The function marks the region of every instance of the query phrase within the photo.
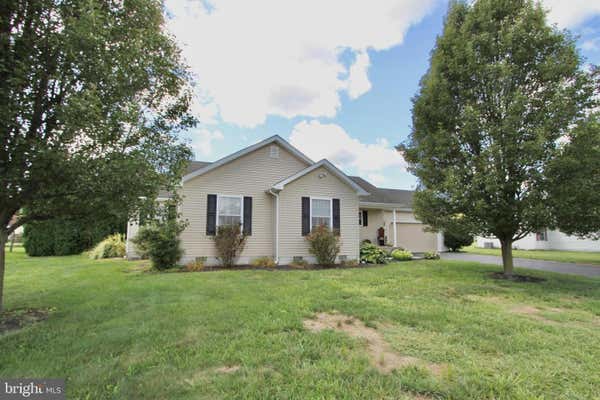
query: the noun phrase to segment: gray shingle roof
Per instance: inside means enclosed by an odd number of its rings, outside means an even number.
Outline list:
[[[188,174],[204,167],[211,164],[211,162],[197,161],[191,161],[186,168],[185,174],[187,175]]]
[[[410,208],[412,208],[413,196],[414,192],[409,190],[404,190],[383,188],[379,188],[362,178],[357,176],[350,176],[351,179],[368,192],[371,194],[360,198],[360,202],[384,203],[393,204],[400,204]]]

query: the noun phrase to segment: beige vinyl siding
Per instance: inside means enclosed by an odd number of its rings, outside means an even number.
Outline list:
[[[384,212],[383,210],[375,209],[365,209],[368,214],[368,226],[360,226],[360,241],[367,240],[374,244],[377,244],[377,230],[383,226],[385,230]]]
[[[248,239],[244,250],[240,258],[240,262],[247,262],[254,258],[262,256],[274,257],[274,197],[266,192],[272,185],[308,166],[279,145],[279,158],[270,157],[270,145],[267,145],[244,156],[184,183],[182,193],[184,197],[182,208],[183,218],[188,220],[189,224],[181,236],[183,249],[185,250],[184,261],[200,257],[215,258],[214,244],[211,236],[206,236],[206,203],[208,194],[245,196],[251,196],[253,200],[252,225],[252,235]]]
[[[404,248],[413,252],[437,251],[437,233],[425,232],[426,225],[423,224],[415,218],[414,213],[407,211],[396,211],[397,231],[397,246]],[[387,240],[389,244],[393,244],[393,215],[392,211],[385,211],[386,231]]]
[[[336,198],[340,199],[340,214],[341,248],[340,255],[345,255],[350,259],[358,259],[359,241],[358,210],[358,196],[352,188],[324,168],[319,168],[286,185],[280,194],[280,258],[282,262],[288,262],[295,256],[300,256],[311,259],[306,241],[302,234],[301,209],[301,197],[317,197]],[[319,175],[324,176],[319,179]]]
[[[396,211],[397,231],[397,246],[407,249],[414,252],[436,251],[438,247],[438,234],[424,231],[426,226],[416,219],[413,213],[409,211]],[[368,227],[360,227],[360,241],[367,239],[376,244],[377,231],[380,227],[384,227],[385,232],[386,244],[392,246],[394,241],[393,224],[393,212],[389,210],[373,209],[368,209]]]
[[[437,234],[423,231],[427,225],[415,223],[397,223],[398,246],[414,252],[437,251]]]

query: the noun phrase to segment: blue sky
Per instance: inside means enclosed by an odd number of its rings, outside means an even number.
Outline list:
[[[383,187],[412,189],[417,180],[405,170],[405,163],[392,147],[407,139],[411,124],[411,99],[417,91],[418,83],[428,66],[428,58],[436,37],[441,31],[448,2],[440,0],[382,0],[357,4],[340,0],[292,2],[269,0],[254,2],[238,2],[230,0],[166,0],[170,15],[169,28],[182,44],[184,54],[196,76],[197,100],[194,110],[201,121],[200,126],[184,135],[191,143],[198,159],[212,161],[274,134],[288,139],[313,159],[328,158],[349,174],[358,174]],[[578,48],[589,63],[600,64],[600,1],[562,0],[546,0],[545,6],[551,9],[550,20],[578,35]]]

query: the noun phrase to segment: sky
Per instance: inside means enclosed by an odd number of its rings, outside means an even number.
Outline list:
[[[197,127],[182,134],[182,138],[191,144],[196,160],[213,161],[275,134],[280,135],[315,161],[326,158],[350,175],[359,175],[380,187],[413,189],[418,180],[406,171],[406,164],[394,146],[407,140],[411,127],[411,98],[416,94],[419,81],[428,68],[429,54],[442,27],[448,4],[446,0],[380,0],[372,1],[350,0],[166,0],[167,28],[176,38],[195,79],[193,112],[200,122]],[[578,35],[577,46],[587,63],[600,64],[600,0],[544,0],[543,4],[549,11],[549,21]]]

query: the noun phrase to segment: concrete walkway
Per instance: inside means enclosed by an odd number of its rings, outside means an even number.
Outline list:
[[[570,263],[542,260],[527,259],[521,258],[514,258],[514,265],[517,267],[568,274],[590,277],[600,277],[600,266],[584,264]],[[457,260],[482,263],[487,264],[502,265],[502,259],[498,256],[461,253],[441,253],[441,258],[449,260]]]

